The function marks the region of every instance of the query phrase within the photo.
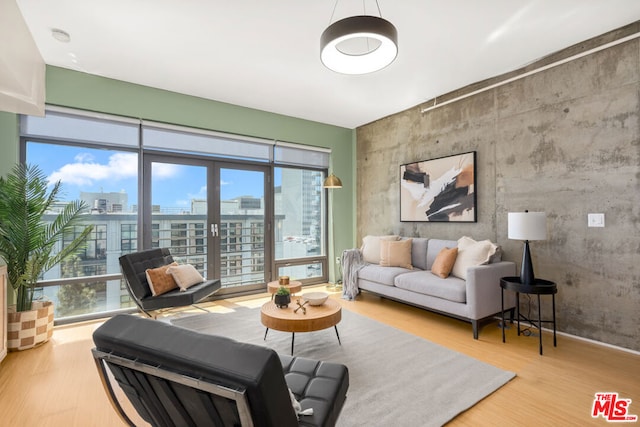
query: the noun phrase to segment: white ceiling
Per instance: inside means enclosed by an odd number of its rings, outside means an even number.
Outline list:
[[[379,72],[359,76],[341,75],[326,69],[319,60],[319,41],[321,33],[331,22],[349,16],[363,14],[363,0],[339,0],[332,20],[335,0],[16,0],[46,63],[111,78],[348,128],[354,128],[405,109],[471,83],[515,69],[553,52],[640,19],[640,0],[378,0],[383,17],[393,23],[398,31],[399,54],[394,63]],[[70,43],[61,43],[51,36],[51,28],[61,28],[71,35]],[[376,0],[365,0],[366,14],[377,15]]]

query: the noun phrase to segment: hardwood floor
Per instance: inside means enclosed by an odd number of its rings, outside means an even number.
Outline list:
[[[338,294],[331,294],[346,309],[375,319],[472,357],[517,374],[515,379],[452,421],[450,426],[565,426],[606,425],[604,418],[592,419],[591,410],[595,392],[618,392],[621,398],[632,399],[629,414],[640,415],[640,356],[565,336],[558,336],[558,347],[553,348],[551,334],[543,333],[544,356],[538,355],[538,337],[516,336],[515,326],[507,331],[507,342],[503,344],[497,321],[488,322],[481,328],[479,340],[473,340],[470,324],[364,293],[354,303],[340,299]],[[22,352],[10,353],[0,365],[0,426],[119,426],[123,424],[110,405],[100,383],[90,352],[92,346],[91,333],[101,322],[92,322],[56,328],[52,339],[40,347]],[[270,297],[263,295],[218,301],[209,305],[221,310],[239,304],[258,306]],[[410,404],[419,404],[419,398],[429,399],[429,389]],[[388,408],[392,411],[403,408]]]

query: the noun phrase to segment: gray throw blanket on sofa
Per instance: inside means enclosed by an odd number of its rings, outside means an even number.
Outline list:
[[[343,271],[343,287],[342,298],[348,300],[353,300],[359,292],[357,284],[358,271],[367,264],[363,260],[361,251],[358,249],[349,249],[343,251],[341,260]]]

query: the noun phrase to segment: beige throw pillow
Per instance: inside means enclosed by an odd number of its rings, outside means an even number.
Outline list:
[[[408,239],[399,241],[381,240],[380,243],[380,265],[387,267],[401,267],[409,269],[414,269],[411,263],[412,259],[411,256],[412,239]]]
[[[446,278],[449,276],[456,261],[457,256],[458,252],[458,248],[456,247],[450,249],[445,247],[438,254],[432,266],[431,273],[438,276],[442,278]]]
[[[381,248],[380,243],[382,241],[396,241],[401,237],[397,235],[374,236],[368,235],[363,238],[363,245],[361,249],[363,258],[364,261],[371,264],[380,264],[380,252]]]
[[[183,265],[178,265],[170,267],[167,271],[172,276],[180,290],[181,291],[186,291],[190,287],[196,284],[201,283],[205,280],[204,279],[201,274],[197,271],[195,267],[189,264],[185,264]]]
[[[499,247],[488,240],[480,241],[476,241],[469,237],[465,236],[458,240],[458,252],[456,260],[452,270],[451,274],[462,279],[467,279],[467,269],[470,267],[479,265],[488,264],[491,257]]]
[[[153,296],[161,295],[177,288],[177,284],[171,275],[166,272],[170,267],[179,265],[175,262],[171,264],[152,269],[147,269],[145,272],[148,284],[151,290]]]

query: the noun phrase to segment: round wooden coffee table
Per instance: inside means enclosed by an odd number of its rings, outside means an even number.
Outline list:
[[[294,294],[302,290],[302,283],[299,281],[290,281],[288,285],[282,285],[289,289],[291,294]],[[280,286],[279,281],[273,281],[268,283],[268,292],[272,294],[272,300],[274,295]]]
[[[341,305],[336,301],[329,298],[325,303],[319,306],[315,306],[305,305],[306,311],[306,315],[301,308],[297,312],[293,312],[298,306],[293,298],[292,301],[287,308],[278,308],[272,300],[264,304],[261,309],[261,322],[266,328],[264,339],[266,339],[269,329],[292,333],[291,352],[293,355],[295,334],[297,332],[309,332],[321,330],[334,327],[339,344],[341,345],[340,338],[338,333],[337,326],[341,319]]]

